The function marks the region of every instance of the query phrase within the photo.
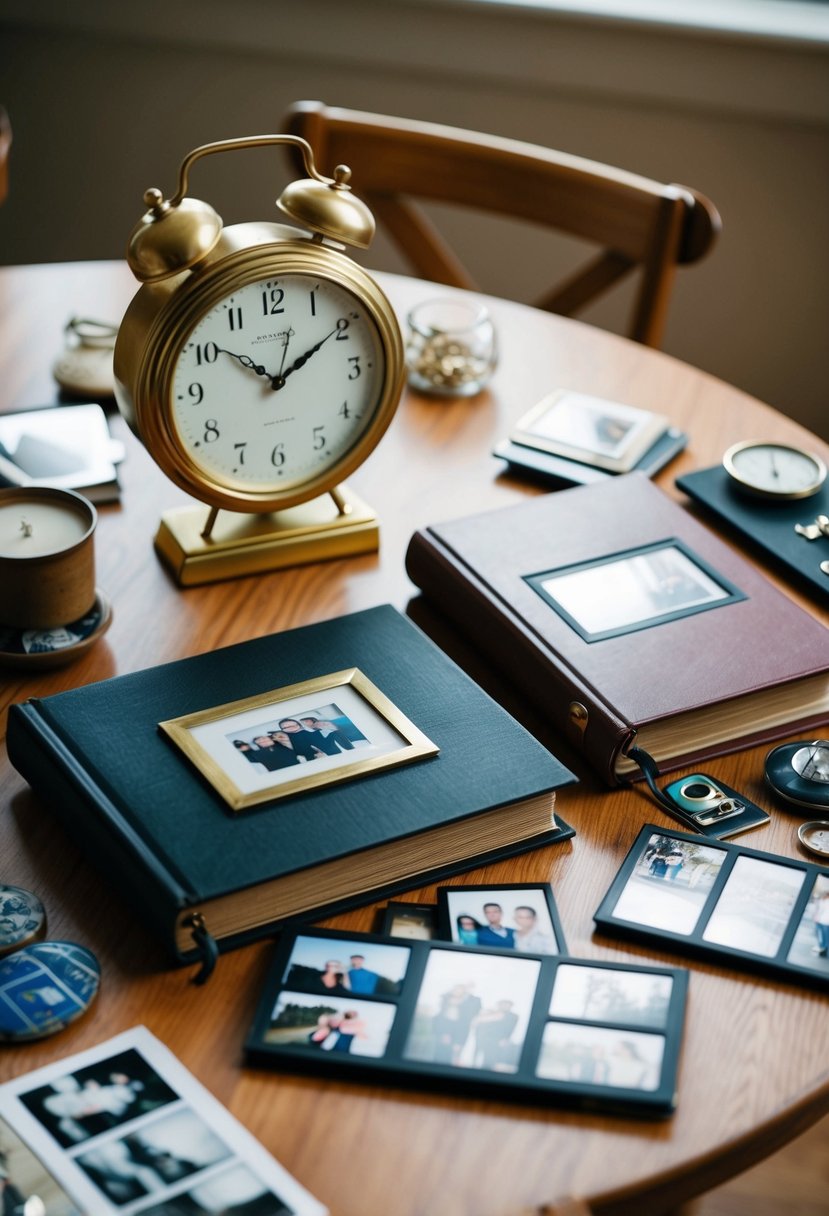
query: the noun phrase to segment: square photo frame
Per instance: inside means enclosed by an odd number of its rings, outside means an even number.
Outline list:
[[[682,540],[672,538],[563,567],[524,576],[524,580],[584,641],[591,643],[649,628],[704,611],[722,607],[746,599],[745,594],[697,555]]]
[[[559,389],[547,395],[521,418],[509,434],[512,441],[537,450],[577,461],[615,473],[629,472],[660,436],[664,434],[669,425],[666,417],[652,411],[568,389]]]
[[[421,940],[308,928],[283,933],[244,1049],[251,1063],[321,1074],[333,1079],[401,1084],[474,1094],[602,1108],[638,1115],[666,1115],[674,1109],[688,975],[679,969],[579,961],[564,956]],[[363,958],[356,974],[371,973],[354,986],[353,956]]]
[[[208,781],[234,812],[323,786],[437,755],[439,749],[380,689],[355,667],[160,722],[159,727]]]
[[[593,918],[598,928],[611,934],[674,947],[689,954],[822,989],[829,989],[829,868],[754,850],[740,845],[646,824],[641,830]]]
[[[567,953],[563,930],[550,884],[497,884],[477,886],[451,885],[438,888],[438,934],[442,939],[464,945],[506,949],[513,952],[555,955]]]

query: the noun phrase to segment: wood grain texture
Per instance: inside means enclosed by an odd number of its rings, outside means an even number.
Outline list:
[[[83,1048],[137,1023],[147,1024],[299,1179],[341,1216],[515,1216],[553,1210],[568,1198],[587,1200],[594,1211],[654,1216],[735,1174],[772,1152],[829,1111],[829,1020],[824,996],[694,962],[677,1113],[660,1124],[463,1098],[462,1083],[454,1097],[322,1081],[244,1067],[241,1048],[270,957],[268,942],[222,957],[215,978],[202,989],[190,986],[188,971],[173,971],[117,900],[117,875],[102,879],[0,756],[0,880],[33,888],[48,906],[50,937],[77,940],[92,948],[102,961],[104,981],[95,1011],[59,1037],[0,1053],[0,1081]],[[387,601],[405,609],[416,593],[404,573],[403,554],[415,527],[516,501],[540,490],[508,477],[489,450],[523,411],[554,386],[568,386],[665,412],[692,437],[689,448],[659,479],[671,494],[675,475],[715,463],[729,444],[750,437],[802,442],[828,456],[825,445],[760,402],[678,361],[589,327],[506,302],[491,300],[503,355],[491,389],[472,400],[439,403],[408,393],[380,446],[351,481],[382,517],[380,554],[181,591],[154,556],[151,542],[161,510],[187,500],[160,473],[115,414],[110,427],[127,444],[122,505],[100,507],[96,547],[99,584],[114,602],[114,621],[107,636],[71,667],[31,675],[11,670],[2,674],[2,731],[8,704]],[[606,959],[678,962],[677,957],[595,936],[591,917],[643,821],[663,819],[641,789],[607,791],[566,747],[455,638],[451,643],[471,672],[583,778],[560,796],[560,810],[579,832],[574,841],[472,872],[470,883],[552,881],[572,954]],[[70,314],[118,320],[135,287],[124,265],[103,262],[0,270],[0,376],[5,410],[55,401],[50,369]],[[798,857],[797,818],[773,805],[762,786],[763,747],[711,763],[710,771],[772,811],[772,824],[743,838],[747,845]],[[415,280],[382,277],[399,315],[434,289]],[[327,923],[358,930],[375,928],[375,909],[366,906]],[[434,887],[408,893],[415,903],[433,899]]]

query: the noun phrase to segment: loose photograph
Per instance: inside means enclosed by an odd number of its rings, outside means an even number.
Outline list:
[[[693,933],[727,854],[725,850],[700,843],[677,839],[669,834],[653,833],[646,841],[612,910],[613,918],[686,936]]]
[[[284,985],[292,990],[322,995],[396,996],[400,994],[411,952],[404,947],[370,942],[313,936],[297,936],[283,978]]]
[[[558,390],[543,399],[519,421],[511,436],[513,441],[616,472],[628,471],[667,428],[667,419],[661,415],[622,403],[568,390]]]
[[[605,1023],[617,1023],[641,1028],[664,1029],[668,1018],[673,987],[673,977],[652,972],[562,964],[557,968],[549,1011],[550,1016]]]
[[[178,1095],[145,1060],[137,1050],[129,1050],[57,1077],[49,1083],[19,1095],[19,1100],[64,1149],[81,1144],[104,1132],[111,1130],[178,1100]]]
[[[797,965],[806,967],[829,977],[829,874],[818,874],[790,948],[788,961]]]
[[[393,901],[387,904],[383,914],[382,931],[383,935],[420,940],[432,940],[436,935],[437,905],[417,904]]]
[[[704,941],[772,959],[778,952],[796,900],[805,880],[805,874],[802,870],[753,857],[739,856],[736,861],[702,935]]]
[[[591,642],[617,636],[732,602],[744,596],[709,569],[677,540],[658,543],[563,569],[526,576],[526,580],[585,641]]]
[[[439,887],[438,898],[451,940],[459,944],[490,947],[495,946],[524,953],[559,954],[562,949],[553,921],[552,898],[549,886],[504,888],[468,887]]]
[[[42,1162],[18,1135],[6,1119],[0,1115],[0,1212],[5,1216],[82,1216],[81,1211]]]
[[[159,723],[160,727],[236,811],[321,785],[352,778],[383,768],[436,755],[439,749],[374,685],[357,669],[350,669]]]
[[[237,1162],[210,1175],[184,1192],[169,1196],[157,1203],[140,1209],[142,1216],[290,1216],[295,1210],[270,1189],[246,1166]]]
[[[417,998],[416,1009],[403,1055],[406,1059],[464,1068],[510,1073],[517,1071],[538,981],[541,964],[539,960],[499,954],[490,955],[433,949],[430,953]]]
[[[168,1187],[209,1167],[232,1157],[232,1152],[220,1137],[192,1110],[184,1108],[159,1117],[120,1137],[105,1139],[76,1156],[75,1162],[113,1203],[120,1206],[144,1197],[166,1191]]]
[[[263,1044],[280,1047],[303,1047],[314,1053],[326,1052],[335,1057],[345,1054],[357,1057],[383,1057],[397,1010],[397,1005],[333,995],[323,997],[283,990],[276,1001],[269,1024],[262,1037]]]
[[[663,1035],[560,1022],[550,1022],[545,1025],[536,1073],[540,1077],[562,1082],[633,1090],[652,1091],[659,1088],[666,1041]]]

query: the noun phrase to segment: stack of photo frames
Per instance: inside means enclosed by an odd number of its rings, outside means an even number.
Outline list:
[[[684,970],[570,959],[550,887],[523,884],[510,887],[439,887],[437,906],[396,903],[388,907],[384,935],[302,928],[283,934],[245,1049],[251,1062],[343,1077],[408,1085],[597,1109],[641,1116],[665,1116],[675,1108],[677,1074],[686,1002],[687,974]]]
[[[194,1216],[198,1213],[220,1213],[224,1216],[326,1216],[328,1210],[291,1177],[271,1156],[147,1029],[139,1026],[93,1048],[15,1079],[0,1087],[0,1209],[15,1216],[102,1216],[116,1212],[146,1216]]]
[[[644,825],[595,915],[596,926],[610,934],[671,947],[710,961],[736,965],[771,977],[829,990],[829,868],[720,841],[710,842],[698,835],[648,824]]]

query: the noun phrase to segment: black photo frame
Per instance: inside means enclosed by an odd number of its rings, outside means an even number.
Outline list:
[[[597,927],[608,933],[663,946],[667,944],[690,955],[822,989],[829,989],[829,868],[647,823],[640,832],[594,916]]]
[[[677,537],[662,540],[565,566],[523,576],[525,581],[585,642],[592,643],[653,627],[745,599],[746,595]],[[605,612],[604,622],[596,616]]]
[[[567,954],[565,937],[550,883],[517,883],[513,884],[465,885],[446,885],[438,888],[438,935],[441,939],[463,945],[499,948],[520,953]],[[500,915],[493,924],[487,909],[499,909]],[[462,922],[475,921],[474,926]]]
[[[244,1049],[251,1063],[313,1073],[335,1079],[439,1089],[455,1093],[604,1109],[641,1117],[669,1116],[676,1104],[676,1085],[687,994],[687,972],[678,968],[612,963],[418,940],[308,928],[283,933]],[[310,971],[354,953],[362,954],[369,968],[400,988],[343,995],[335,972],[326,996],[309,989],[322,980],[307,977],[296,987],[298,964]]]

